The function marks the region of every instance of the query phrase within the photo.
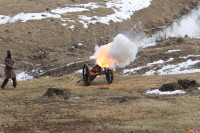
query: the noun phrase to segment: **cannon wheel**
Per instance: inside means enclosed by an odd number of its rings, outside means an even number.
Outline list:
[[[90,84],[90,72],[89,68],[87,64],[84,64],[83,67],[83,72],[82,70],[83,75],[83,79],[84,83],[85,86],[89,86]]]
[[[111,84],[113,80],[114,76],[113,74],[113,70],[109,69],[107,69],[106,75],[106,79],[109,85],[110,84]]]

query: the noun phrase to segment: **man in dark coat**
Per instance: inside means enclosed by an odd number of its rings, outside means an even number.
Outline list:
[[[12,57],[12,53],[11,50],[8,50],[7,53],[7,57],[5,59],[5,66],[6,64],[5,69],[5,75],[6,77],[3,83],[2,84],[1,88],[4,89],[4,88],[8,82],[8,81],[11,77],[13,81],[13,86],[15,89],[17,84],[16,79],[16,74],[14,68],[15,70],[14,65],[15,61]]]

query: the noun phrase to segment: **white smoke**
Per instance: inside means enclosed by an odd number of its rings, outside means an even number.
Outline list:
[[[183,16],[180,21],[173,23],[170,27],[166,29],[167,36],[176,37],[185,37],[183,36],[187,35],[192,38],[197,37],[199,37],[200,35],[200,9],[198,6],[198,8],[191,11],[190,14]]]
[[[183,37],[187,35],[192,38],[200,38],[200,5],[198,8],[194,9],[187,15],[185,15],[180,19],[176,22],[174,22],[171,26],[167,27],[162,31],[158,32],[151,37],[148,37],[144,35],[136,36],[134,36],[134,42],[129,39],[124,35],[120,34],[115,37],[113,42],[103,46],[95,48],[95,56],[97,64],[98,64],[98,60],[101,55],[106,53],[106,54],[103,59],[100,60],[104,62],[105,63],[110,65],[105,65],[111,68],[112,68],[116,66],[126,66],[128,65],[135,60],[137,52],[138,52],[138,47],[142,47],[157,40],[164,39],[171,37]]]
[[[186,35],[191,38],[200,38],[200,1],[198,7],[192,10],[189,14],[182,16],[179,20],[175,21],[171,25],[167,27],[163,27],[163,30],[156,33],[151,36],[153,37],[146,37],[145,35],[141,36],[140,41],[142,43],[137,43],[141,45],[139,46],[142,47],[146,45],[148,45],[157,41],[157,40],[161,40],[166,39],[172,37],[185,37]]]
[[[191,38],[200,38],[200,5],[195,9],[194,9],[188,14],[183,16],[178,20],[173,23],[173,24],[168,27],[163,31],[156,33],[153,37],[155,40],[160,38],[167,37],[165,38],[174,37],[184,37],[186,35]]]
[[[104,45],[99,48],[100,47],[95,47],[95,56],[97,64],[98,64],[101,66],[99,62],[103,62],[104,66],[109,66],[109,68],[113,68],[116,66],[126,66],[128,65],[135,60],[137,52],[138,52],[138,47],[137,43],[134,42],[129,39],[125,36],[121,34],[118,34],[114,39],[114,41],[108,44]],[[103,59],[102,57],[103,55]],[[99,61],[100,60],[102,61]],[[110,65],[107,65],[108,64]]]
[[[109,54],[115,61],[116,65],[122,66],[126,66],[130,64],[130,62],[133,62],[135,60],[137,52],[138,52],[138,48],[137,44],[133,42],[123,35],[121,34],[120,34],[115,37],[113,42],[112,43],[111,48],[109,52]]]

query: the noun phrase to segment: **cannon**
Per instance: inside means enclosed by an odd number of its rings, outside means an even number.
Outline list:
[[[83,81],[85,86],[89,86],[91,81],[93,81],[97,76],[98,75],[105,75],[106,77],[107,83],[110,84],[112,83],[114,77],[113,72],[113,70],[108,68],[103,68],[96,64],[91,70],[89,68],[87,64],[84,64],[82,68],[82,76],[83,76],[81,80],[78,81],[79,83],[82,80]]]

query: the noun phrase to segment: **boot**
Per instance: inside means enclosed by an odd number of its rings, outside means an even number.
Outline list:
[[[2,84],[1,89],[5,89],[4,88],[8,82],[9,79],[7,77]]]
[[[13,82],[13,87],[16,88],[17,84],[16,78],[12,78]]]

